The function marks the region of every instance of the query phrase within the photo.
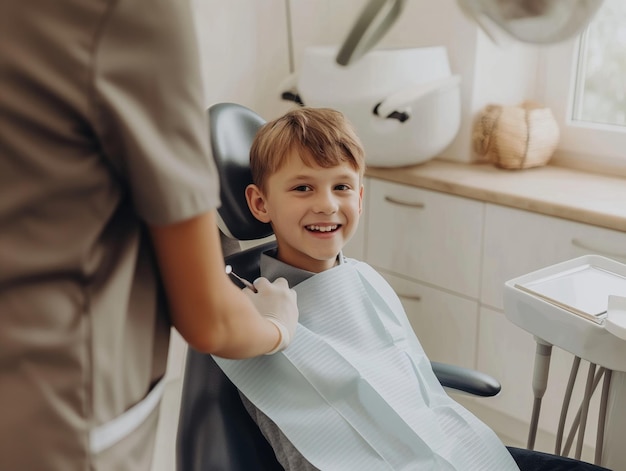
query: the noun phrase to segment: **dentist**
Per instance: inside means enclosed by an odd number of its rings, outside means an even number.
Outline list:
[[[218,182],[210,155],[194,27],[188,0],[2,0],[0,30],[0,470],[149,470],[172,324],[193,348],[227,358],[245,358],[274,352],[286,347],[293,335],[298,317],[295,296],[284,281],[256,280],[257,293],[237,289],[226,276],[214,210],[219,203]]]

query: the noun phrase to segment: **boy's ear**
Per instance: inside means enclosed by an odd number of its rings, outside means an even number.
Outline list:
[[[364,185],[362,185],[360,186],[359,195],[359,215],[362,214],[362,206],[364,189]]]
[[[268,223],[271,222],[266,206],[265,198],[260,189],[255,184],[251,184],[246,187],[245,194],[248,206],[251,212],[255,218],[264,223]]]

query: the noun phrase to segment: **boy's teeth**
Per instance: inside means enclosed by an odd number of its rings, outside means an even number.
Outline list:
[[[308,229],[314,231],[325,232],[329,232],[336,229],[339,226],[335,225],[327,226],[309,225],[311,226],[307,226]]]

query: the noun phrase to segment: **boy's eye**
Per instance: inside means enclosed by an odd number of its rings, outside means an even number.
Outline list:
[[[298,191],[303,192],[310,191],[311,189],[309,186],[305,185],[300,185],[293,188],[294,191]]]
[[[340,184],[335,186],[335,189],[341,191],[345,191],[350,189],[350,186],[346,184]]]

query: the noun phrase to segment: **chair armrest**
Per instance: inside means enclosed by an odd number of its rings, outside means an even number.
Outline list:
[[[486,397],[491,397],[497,395],[501,389],[500,383],[494,378],[484,373],[463,367],[436,362],[431,362],[432,367],[434,372],[442,386],[477,396]]]

